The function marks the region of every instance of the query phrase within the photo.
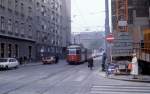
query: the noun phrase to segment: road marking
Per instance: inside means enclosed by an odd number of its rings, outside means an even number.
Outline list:
[[[91,89],[90,94],[150,94],[150,87],[146,86],[134,86],[128,85],[130,86],[125,85],[127,86],[119,85],[95,85],[91,87]]]

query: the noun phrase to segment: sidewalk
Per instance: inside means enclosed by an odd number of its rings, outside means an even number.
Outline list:
[[[44,64],[40,61],[36,62],[30,62],[23,64],[19,65],[22,67],[27,66],[33,66],[40,65]],[[59,62],[65,62],[65,60],[61,59],[63,60],[59,60]]]
[[[19,65],[22,67],[27,66],[34,66],[42,64],[42,62],[31,62],[29,63],[30,62],[23,64]]]
[[[106,78],[111,79],[117,80],[128,81],[137,82],[141,82],[150,83],[150,76],[146,75],[140,75],[139,74],[138,79],[133,79],[133,76],[131,75],[109,75],[107,78],[105,72],[99,71],[99,75]]]

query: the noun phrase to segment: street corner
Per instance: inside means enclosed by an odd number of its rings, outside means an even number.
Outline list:
[[[98,69],[96,72],[96,74],[104,78],[106,77],[106,73],[103,71],[100,70],[102,69]]]
[[[100,76],[101,77],[109,79],[118,80],[124,81],[137,82],[150,83],[150,76],[146,75],[148,76],[144,75],[140,75],[136,78],[138,79],[133,79],[133,76],[131,75],[119,75],[113,74],[106,76],[106,73],[105,72],[100,70],[99,68],[96,72],[96,74]]]

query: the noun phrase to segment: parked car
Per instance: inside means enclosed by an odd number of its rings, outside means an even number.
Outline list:
[[[42,59],[42,63],[45,64],[50,64],[55,63],[55,57],[53,56],[49,57],[46,57]]]
[[[0,68],[5,68],[7,69],[12,68],[18,68],[19,64],[18,60],[14,58],[0,58]]]

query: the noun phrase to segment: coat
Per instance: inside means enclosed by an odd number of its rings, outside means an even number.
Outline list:
[[[131,74],[134,75],[138,75],[138,64],[137,57],[133,57],[132,59],[132,63],[131,61],[132,65]]]
[[[106,53],[103,53],[102,60],[102,64],[105,64],[106,58]]]
[[[88,59],[88,65],[89,67],[93,67],[93,58],[89,58],[91,59]]]

